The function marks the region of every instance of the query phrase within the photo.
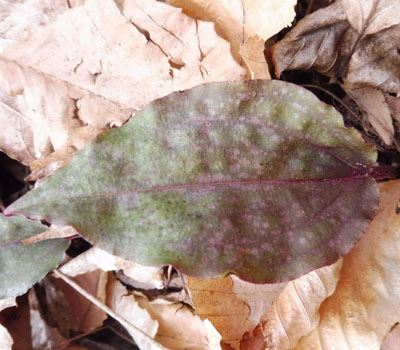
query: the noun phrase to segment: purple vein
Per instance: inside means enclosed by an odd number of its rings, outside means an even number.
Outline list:
[[[209,183],[186,184],[166,186],[157,186],[149,188],[127,190],[123,191],[111,191],[63,198],[39,202],[25,207],[26,208],[40,204],[44,204],[68,200],[75,200],[83,198],[90,198],[122,195],[154,192],[171,191],[185,189],[191,189],[204,187],[225,186],[250,185],[269,184],[275,185],[280,184],[312,184],[317,183],[340,182],[358,182],[368,179],[370,174],[366,173],[347,177],[322,179],[292,179],[288,180],[284,179],[266,180],[248,180],[228,181],[224,181]],[[7,213],[7,208],[6,215],[16,212],[12,211]]]

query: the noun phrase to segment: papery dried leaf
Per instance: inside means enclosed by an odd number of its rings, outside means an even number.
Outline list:
[[[297,1],[293,0],[272,0],[268,1],[258,0],[233,0],[228,2],[219,0],[215,1],[211,0],[169,0],[168,2],[173,5],[181,8],[191,17],[207,21],[211,21],[215,23],[217,32],[225,38],[231,43],[233,52],[236,57],[240,50],[240,46],[244,44],[248,38],[257,35],[265,41],[277,33],[284,28],[290,25],[295,16],[294,7]]]
[[[257,285],[242,281],[234,276],[229,276],[222,279],[208,280],[204,280],[188,277],[187,287],[189,291],[197,313],[203,319],[209,319],[222,337],[222,343],[227,344],[234,349],[239,349],[240,342],[244,333],[252,330],[260,321],[264,313],[279,294],[281,290],[285,287],[286,283],[268,285]]]
[[[171,302],[159,299],[150,302],[146,297],[136,296],[136,300],[141,307],[147,310],[153,319],[157,320],[159,327],[156,335],[155,340],[169,349],[180,350],[192,349],[201,350],[213,350],[218,347],[213,344],[215,341],[208,338],[210,330],[216,336],[215,331],[205,322],[186,305],[181,303]]]
[[[375,87],[386,92],[391,93],[400,94],[400,57],[399,53],[400,33],[400,25],[396,25],[381,31],[373,35],[367,36],[359,42],[357,49],[352,56],[349,64],[347,74],[344,80],[344,85],[347,90],[368,86]]]
[[[285,288],[279,295],[271,307],[263,317],[261,321],[266,347],[271,350],[284,350],[294,348],[300,339],[312,331],[319,323],[320,317],[318,312],[321,305],[324,300],[334,293],[340,275],[340,271],[342,264],[341,260],[333,265],[313,271],[308,274],[288,283]]]
[[[0,83],[7,94],[0,112],[0,124],[15,127],[0,136],[0,149],[28,165],[35,159],[42,158],[57,150],[63,150],[53,162],[67,163],[72,155],[96,135],[113,126],[120,126],[136,112],[154,99],[174,91],[188,88],[208,81],[227,80],[239,80],[245,76],[246,71],[232,58],[228,42],[217,36],[212,24],[194,20],[182,14],[180,10],[157,1],[147,1],[140,4],[132,0],[121,2],[121,10],[113,0],[98,1],[88,0],[85,4],[67,11],[50,24],[37,28],[29,39],[10,46],[0,55]]]
[[[390,331],[386,336],[382,343],[381,349],[379,350],[397,350],[400,343],[400,327],[399,323],[396,323],[396,324]]]
[[[375,33],[394,25],[400,24],[400,16],[394,14],[400,14],[400,2],[397,0],[370,0],[366,1],[356,0],[341,0],[341,4],[345,11],[349,22],[357,32],[361,33],[366,23],[367,25],[365,32],[366,35]],[[375,8],[375,2],[377,2],[377,6]]]
[[[249,78],[254,79],[271,79],[267,63],[266,64],[264,53],[265,42],[257,34],[247,39],[244,44],[240,46],[240,54],[244,61],[248,69],[249,73]]]
[[[397,211],[400,195],[400,181],[392,181],[380,184],[381,194],[378,214],[369,226],[363,238],[348,255],[343,258],[343,264],[338,284],[334,294],[323,303],[320,309],[320,322],[317,328],[301,340],[296,350],[307,350],[311,349],[320,350],[349,350],[358,349],[379,350],[383,340],[392,327],[400,318],[400,275],[398,267],[399,263],[400,236],[400,216]]]
[[[260,80],[237,83],[212,83],[174,94],[153,102],[123,127],[104,133],[77,155],[68,167],[62,169],[42,184],[6,209],[6,214],[23,213],[33,218],[42,218],[60,225],[71,225],[91,241],[119,256],[150,265],[173,264],[188,274],[209,278],[235,272],[245,280],[261,283],[287,281],[312,270],[333,263],[350,250],[360,238],[376,207],[378,188],[369,171],[375,162],[376,152],[372,145],[365,144],[356,130],[345,128],[341,117],[333,108],[322,103],[307,90],[285,82]]]
[[[385,100],[385,97],[381,90],[374,88],[366,87],[364,88],[347,91],[365,112],[369,121],[377,133],[387,145],[393,144],[394,130],[393,122],[389,108]]]
[[[271,51],[277,77],[285,70],[304,69],[314,69],[321,73],[336,78],[340,75],[343,79],[347,89],[353,89],[367,86],[376,87],[386,92],[400,93],[400,59],[398,53],[398,42],[400,42],[400,34],[399,25],[393,26],[372,35],[363,36],[356,48],[355,52],[351,55],[353,47],[358,37],[358,33],[351,27],[339,0],[328,7],[319,10],[305,17],[279,42],[272,47]],[[351,58],[347,65],[350,54]]]
[[[124,286],[118,281],[112,278],[110,278],[107,284],[106,291],[106,304],[117,314],[136,327],[134,330],[126,329],[135,341],[135,342],[141,350],[147,350],[166,349],[161,346],[159,348],[152,343],[148,341],[147,337],[139,336],[143,333],[152,338],[154,338],[157,332],[159,326],[157,320],[151,317],[150,313],[144,308],[139,305],[134,295],[130,295]],[[136,330],[141,329],[140,333]]]
[[[35,283],[39,281],[49,271],[57,267],[64,257],[64,253],[67,248],[69,243],[60,239],[56,239],[25,246],[21,240],[37,234],[44,231],[47,227],[37,222],[32,221],[22,217],[15,217],[7,218],[0,214],[0,299],[7,298],[23,294],[29,288]]]
[[[155,288],[159,289],[164,288],[163,277],[162,271],[158,268],[147,266],[143,266],[131,261],[125,260],[119,257],[112,255],[101,249],[95,246],[91,248],[65,264],[60,269],[60,271],[67,275],[72,277],[97,270],[108,271],[112,271],[123,270],[124,275],[139,283],[145,285],[149,288]]]
[[[335,75],[339,65],[337,61],[341,59],[341,53],[338,49],[342,42],[348,45],[355,41],[356,33],[351,27],[346,19],[346,15],[340,3],[335,1],[331,6],[317,10],[299,21],[293,29],[280,41],[271,48],[273,62],[274,62],[276,76],[279,77],[282,72],[286,70],[302,69],[306,70],[312,68],[322,73],[329,75]]]

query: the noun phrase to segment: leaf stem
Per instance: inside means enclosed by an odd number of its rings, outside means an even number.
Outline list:
[[[397,179],[399,176],[399,170],[397,167],[386,165],[382,165],[384,166],[378,166],[372,167],[371,171],[371,175],[375,180],[392,179]]]

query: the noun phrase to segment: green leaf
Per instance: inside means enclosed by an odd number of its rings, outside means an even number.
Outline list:
[[[47,227],[37,222],[32,221],[22,217],[13,217],[7,218],[0,214],[0,299],[14,297],[22,294],[34,284],[44,277],[47,272],[57,267],[59,263],[63,260],[65,250],[68,248],[69,243],[60,239],[55,239],[44,241],[30,245],[25,245],[20,241],[45,231]]]
[[[368,222],[372,219],[378,198],[378,188],[369,171],[377,156],[373,146],[364,143],[357,131],[345,128],[340,115],[331,107],[322,103],[307,90],[288,83],[260,81],[214,83],[175,93],[151,103],[124,126],[102,134],[75,157],[71,164],[45,181],[40,188],[32,191],[8,208],[7,213],[22,213],[36,219],[45,219],[58,224],[72,225],[91,242],[114,254],[148,265],[172,264],[188,274],[208,278],[235,272],[245,280],[261,283],[278,282],[295,278],[309,271],[332,263],[349,251],[361,237]]]

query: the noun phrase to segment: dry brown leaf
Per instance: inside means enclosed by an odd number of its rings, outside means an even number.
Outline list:
[[[398,54],[398,47],[400,40],[400,25],[393,26],[362,38],[356,47],[356,49],[347,66],[347,61],[358,36],[357,32],[351,27],[340,1],[338,1],[307,16],[298,22],[295,28],[291,30],[286,37],[271,48],[271,52],[277,78],[284,70],[303,69],[314,69],[322,73],[335,78],[342,76],[346,89],[353,89],[367,86],[376,87],[386,92],[400,94],[400,58]]]
[[[247,39],[245,43],[240,46],[240,54],[244,61],[246,65],[249,72],[249,79],[271,79],[269,71],[268,66],[265,61],[264,50],[265,45],[265,41],[256,35]]]
[[[0,349],[7,350],[12,350],[13,340],[11,336],[3,325],[0,324]],[[16,306],[16,303],[15,298],[11,298],[7,299],[4,299],[0,300],[0,311],[6,308]]]
[[[46,24],[52,21],[58,16],[68,9],[68,3],[64,0],[25,0],[21,1],[0,1],[0,52],[6,47],[17,41],[26,39],[38,26]],[[77,6],[73,0],[72,4]]]
[[[57,283],[63,294],[65,301],[68,305],[73,329],[78,332],[89,332],[101,326],[107,317],[106,313],[100,309],[62,280],[57,278]],[[100,270],[96,270],[75,276],[73,280],[77,283],[89,293],[104,303],[105,301],[105,286],[107,282],[108,274]]]
[[[386,96],[386,101],[390,109],[391,113],[391,115],[395,121],[396,120],[399,124],[400,122],[400,97],[395,97],[388,95],[390,96]]]
[[[187,287],[189,290],[198,315],[203,319],[208,318],[221,335],[223,343],[231,345],[235,349],[239,349],[240,340],[245,332],[249,332],[259,323],[262,316],[286,284],[258,285],[245,282],[232,275],[222,279],[204,280],[188,277]]]
[[[266,343],[267,348],[271,350],[283,350],[292,349],[302,337],[306,335],[314,329],[319,324],[319,309],[322,302],[334,292],[339,279],[342,262],[340,259],[337,263],[311,272],[306,275],[288,283],[284,289],[263,317],[261,323],[264,324],[262,333]]]
[[[152,318],[147,310],[139,306],[139,305],[134,296],[129,294],[126,288],[118,281],[114,278],[109,278],[105,291],[106,299],[106,305],[110,307],[112,310],[138,329],[143,333],[152,338],[156,335],[158,327],[158,322]],[[137,330],[132,331],[132,330],[128,328],[126,329],[140,349],[145,350],[156,349],[152,343],[148,342],[147,338],[140,336]]]
[[[365,112],[370,123],[377,133],[386,144],[390,146],[393,142],[394,132],[394,127],[389,107],[385,99],[383,92],[375,88],[367,87],[364,88],[347,91]]]
[[[400,24],[381,31],[373,35],[364,37],[359,43],[356,50],[350,60],[347,74],[344,81],[345,90],[368,86],[379,88],[385,92],[390,93],[400,94],[400,56],[398,52],[400,45]]]
[[[231,43],[233,52],[237,55],[241,45],[245,43],[248,38],[257,35],[264,40],[268,39],[285,27],[290,25],[295,16],[294,7],[298,1],[294,0],[273,0],[269,1],[257,0],[246,0],[242,1],[238,0],[228,1],[216,0],[169,0],[170,4],[181,8],[191,17],[215,23],[217,32],[225,38]]]
[[[400,342],[400,325],[398,322],[390,331],[385,338],[383,342],[380,350],[398,350]]]
[[[42,317],[40,310],[40,306],[37,298],[33,289],[31,289],[28,294],[29,296],[30,318],[31,331],[32,341],[32,345],[33,349],[47,349],[59,344],[67,340],[60,333],[57,328],[49,326]]]
[[[130,277],[132,279],[148,286],[148,288],[154,288],[159,289],[164,288],[162,271],[158,267],[143,266],[131,261],[125,260],[119,257],[113,255],[97,247],[93,247],[91,248],[65,264],[59,270],[65,274],[72,277],[99,269],[103,271],[110,271],[123,270],[125,275]]]
[[[26,40],[10,46],[0,56],[0,83],[7,93],[0,115],[0,124],[21,125],[1,141],[0,149],[26,164],[49,155],[55,150],[65,149],[54,162],[68,162],[72,153],[81,148],[93,137],[108,128],[120,125],[151,101],[176,90],[184,89],[206,82],[221,80],[241,80],[245,75],[245,71],[231,56],[228,42],[217,36],[212,24],[194,20],[182,14],[179,9],[153,0],[149,0],[140,4],[132,0],[119,2],[120,8],[111,0],[99,1],[87,0],[84,5],[69,10],[47,25],[39,28]]]
[[[342,6],[346,13],[348,21],[357,32],[362,32],[364,25],[368,23],[365,33],[366,35],[375,33],[380,31],[393,25],[400,24],[400,2],[396,0],[341,0]],[[374,11],[375,1],[378,3]],[[373,11],[371,17],[370,16],[371,11]]]
[[[139,296],[135,297],[141,307],[145,308],[149,312],[153,319],[157,320],[159,324],[159,328],[155,340],[170,349],[179,350],[193,349],[200,350],[220,350],[219,340],[220,336],[213,326],[205,320],[203,321],[198,315],[194,314],[191,308],[184,304],[180,303],[174,303],[159,299],[149,302],[147,298]]]
[[[392,327],[400,320],[400,271],[398,267],[400,262],[400,257],[398,253],[400,249],[400,216],[397,211],[400,195],[400,180],[380,184],[381,195],[378,213],[368,228],[362,239],[349,254],[344,257],[340,278],[334,294],[323,303],[320,309],[320,322],[317,328],[299,342],[295,350],[351,350],[357,349],[370,350],[379,350],[383,340]]]
[[[294,0],[234,0],[230,1],[216,0],[169,0],[169,3],[183,9],[185,13],[194,18],[215,23],[217,33],[230,42],[232,54],[238,62],[242,62],[242,57],[248,69],[250,78],[253,72],[261,78],[270,79],[268,68],[264,55],[264,51],[265,41],[277,33],[284,28],[290,25],[295,16],[294,7],[298,1]],[[254,38],[258,35],[258,39]]]
[[[63,226],[51,225],[50,228],[43,232],[37,235],[31,237],[22,241],[22,243],[26,245],[36,243],[44,240],[58,238],[65,238],[74,236],[79,234],[73,227],[69,226]]]

